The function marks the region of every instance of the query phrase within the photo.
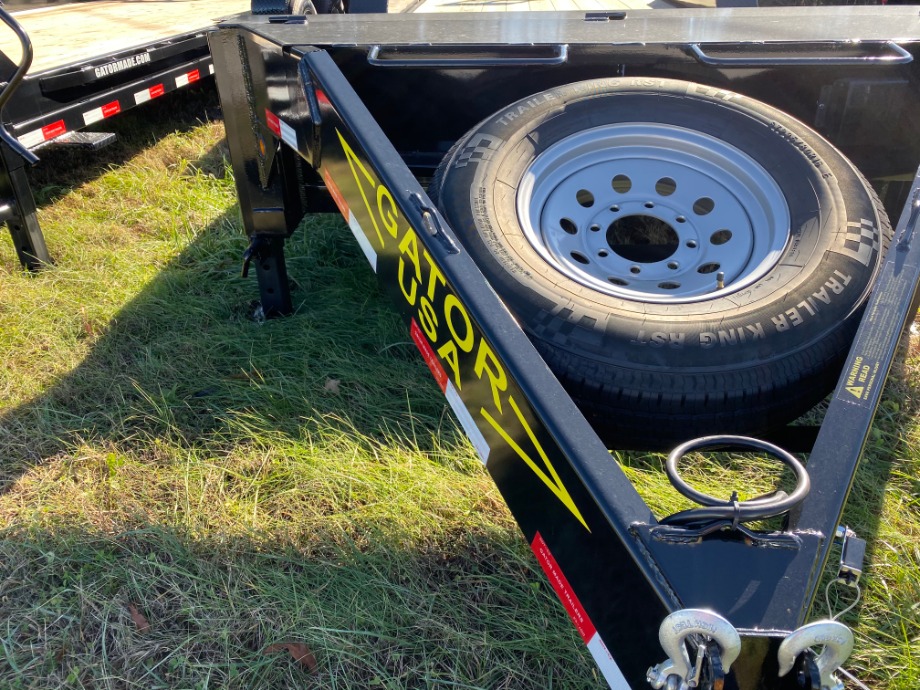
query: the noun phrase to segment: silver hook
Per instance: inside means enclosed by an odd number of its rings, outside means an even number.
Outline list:
[[[835,690],[842,685],[834,673],[850,655],[854,645],[853,635],[849,628],[843,624],[832,620],[826,620],[806,624],[786,637],[778,649],[779,676],[784,676],[791,670],[799,654],[812,647],[824,645],[822,653],[814,660],[818,671],[822,690]]]
[[[690,678],[693,670],[684,642],[689,635],[696,634],[713,639],[720,649],[723,670],[727,674],[731,665],[739,656],[741,648],[741,640],[738,633],[728,620],[711,611],[700,609],[684,609],[672,613],[665,618],[659,629],[659,640],[664,650],[668,655],[667,660],[649,669],[647,676],[649,683],[657,690],[667,685],[670,689],[669,677],[675,676],[681,680],[679,688],[692,688],[697,684]],[[701,663],[701,657],[696,663]]]

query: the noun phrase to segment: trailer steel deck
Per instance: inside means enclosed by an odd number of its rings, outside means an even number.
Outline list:
[[[177,3],[158,0],[136,0],[127,2],[99,1],[14,11],[14,15],[32,40],[35,56],[29,73],[34,74],[93,59],[179,36],[205,30],[220,18],[249,10],[249,2],[242,0],[189,0]],[[0,50],[16,63],[22,55],[19,44],[9,32],[4,31],[0,37]]]

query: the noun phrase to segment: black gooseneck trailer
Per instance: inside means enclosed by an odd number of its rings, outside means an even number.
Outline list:
[[[865,544],[839,521],[901,335],[917,309],[920,245],[914,240],[920,215],[918,54],[920,17],[912,7],[806,7],[754,9],[418,15],[239,15],[207,35],[201,31],[27,76],[28,60],[3,65],[13,75],[2,97],[0,209],[25,267],[49,263],[24,169],[39,146],[211,73],[216,75],[249,247],[243,269],[254,267],[264,312],[280,316],[291,310],[283,244],[305,213],[339,209],[400,312],[419,351],[508,504],[532,550],[611,688],[836,688],[853,636],[838,621],[807,621],[819,586],[829,575],[848,585],[858,583]],[[728,448],[767,453],[794,470],[796,489],[744,501],[701,496],[679,478],[677,463],[688,452]],[[669,460],[673,484],[703,507],[667,517],[653,515],[607,449],[677,445]],[[789,400],[787,417],[821,392],[828,376],[838,380],[819,430],[783,427],[783,401]],[[805,464],[778,446],[744,435],[763,418],[763,433],[808,456]],[[608,351],[620,353],[617,364],[603,368]],[[838,564],[829,565],[834,543],[842,545]]]
[[[920,19],[914,7],[836,7],[445,15],[239,16],[220,25],[209,38],[249,247],[244,266],[255,268],[263,308],[271,316],[291,311],[283,244],[304,214],[338,207],[384,288],[392,297],[424,359],[501,492],[551,584],[612,688],[835,688],[853,636],[840,622],[806,622],[817,591],[828,572],[844,582],[859,580],[863,543],[839,522],[900,336],[914,312],[920,275]],[[796,491],[740,502],[695,496],[710,506],[669,518],[654,515],[610,455],[618,445],[616,426],[605,432],[606,446],[539,354],[540,330],[506,307],[506,293],[485,279],[469,228],[452,226],[425,191],[432,176],[443,207],[445,176],[481,166],[526,141],[542,155],[577,132],[554,137],[539,118],[516,144],[488,133],[548,107],[549,120],[595,96],[592,90],[672,96],[676,87],[693,96],[691,105],[713,109],[751,98],[770,107],[756,118],[807,162],[812,188],[839,176],[819,149],[829,141],[873,182],[892,218],[893,234],[866,217],[845,218],[855,234],[837,253],[876,258],[856,332],[805,467],[779,447],[734,435],[730,423],[706,440],[688,438],[673,456],[718,446],[767,452],[795,469]],[[621,125],[588,113],[584,128],[650,153],[678,173],[660,178],[654,203],[666,206],[666,198],[700,167],[714,163],[711,177],[740,196],[773,183],[740,185],[724,173],[734,154],[711,154],[732,137],[730,126],[712,132],[698,150],[679,123],[647,116],[620,140]],[[793,330],[851,286],[848,270],[830,266],[807,297],[792,294],[766,328]],[[744,301],[723,270],[701,264],[696,274],[711,273],[713,295],[661,298],[678,280],[664,282],[636,301],[660,306]],[[529,179],[504,179],[470,192],[470,217],[485,228],[482,241],[503,262],[484,198]],[[552,252],[570,239],[523,231],[526,247],[546,250],[552,275],[586,280]],[[716,343],[712,357],[727,357],[734,342],[749,331],[698,332],[696,346]],[[686,217],[650,210],[676,253]],[[651,272],[659,259],[630,256],[625,243],[602,245],[599,254],[624,253],[629,270]],[[769,281],[773,259],[760,257],[754,271],[740,274],[750,292]],[[683,422],[662,413],[656,428],[665,438],[680,437]],[[633,200],[624,188],[576,193],[580,206],[591,206],[599,193]],[[546,165],[573,166],[576,179],[587,167],[568,152]],[[711,257],[724,234],[687,239],[681,251],[707,241]],[[784,118],[790,115],[821,133],[800,136]],[[763,529],[750,520],[782,514],[781,527]],[[591,230],[552,220],[573,237],[591,236]],[[581,88],[560,111],[544,104]],[[708,209],[696,205],[689,220],[701,227]],[[659,135],[678,141],[681,154],[668,153]],[[843,542],[840,564],[829,564],[833,544]],[[608,147],[606,140],[590,134],[587,149]],[[621,162],[636,180],[643,162]],[[610,269],[615,299],[624,281]],[[738,169],[756,169],[746,156]]]

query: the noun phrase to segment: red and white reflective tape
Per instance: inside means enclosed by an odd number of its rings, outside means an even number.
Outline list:
[[[165,86],[161,83],[138,92],[134,94],[135,103],[139,105],[161,96],[165,93]]]
[[[18,137],[18,142],[27,148],[34,147],[44,142],[49,141],[66,133],[67,129],[64,120],[59,120],[43,127],[26,133]]]
[[[541,534],[537,532],[531,544],[531,548],[553,588],[589,650],[603,676],[612,690],[630,690],[628,683],[600,637],[578,598],[548,547]]]
[[[297,139],[295,130],[278,116],[266,108],[266,122],[269,129],[278,137],[293,149],[297,150]]]
[[[422,331],[414,318],[411,324],[410,333],[412,338],[422,355],[431,372],[454,412],[464,431],[472,443],[484,465],[488,462],[490,447],[461,398],[458,391],[442,366],[431,346],[428,339]]]
[[[181,88],[199,80],[200,78],[200,73],[198,69],[196,69],[179,76],[175,78],[175,83],[177,88]]]
[[[352,232],[373,270],[377,273],[377,262],[378,256],[356,218],[351,211],[340,190],[325,168],[321,172],[327,188],[340,212],[346,220]],[[269,117],[269,127],[272,128],[271,119]],[[267,116],[271,114],[267,111]]]
[[[83,113],[83,118],[86,125],[100,121],[106,118],[117,114],[121,112],[120,101],[116,100]]]

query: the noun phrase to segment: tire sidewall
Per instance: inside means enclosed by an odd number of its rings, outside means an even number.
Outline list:
[[[480,124],[455,147],[435,182],[439,204],[486,275],[531,336],[559,348],[616,364],[627,362],[636,367],[673,367],[675,350],[681,350],[681,365],[696,368],[743,366],[820,344],[836,353],[847,334],[828,339],[860,307],[876,270],[882,222],[856,170],[828,142],[803,124],[771,108],[731,92],[697,84],[663,79],[623,78],[570,84],[519,101]],[[721,139],[752,157],[774,178],[789,206],[791,235],[776,266],[752,284],[741,290],[690,303],[654,303],[629,300],[596,291],[575,281],[548,264],[525,237],[518,218],[516,189],[532,161],[551,145],[580,130],[623,122],[648,122],[688,128]],[[864,246],[874,232],[875,248]],[[469,190],[469,197],[445,190]]]

